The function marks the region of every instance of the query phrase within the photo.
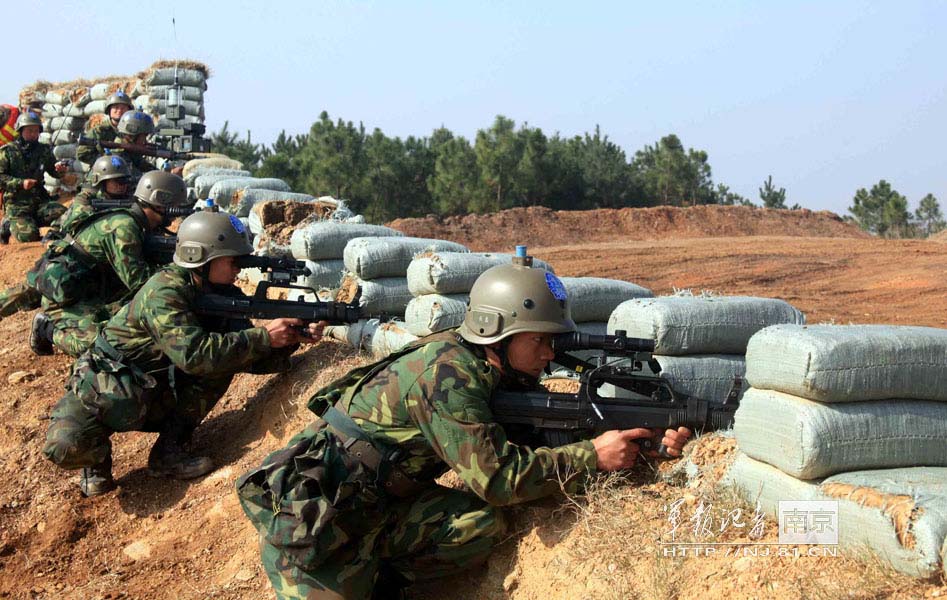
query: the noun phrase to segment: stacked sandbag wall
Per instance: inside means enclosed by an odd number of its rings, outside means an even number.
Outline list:
[[[752,503],[758,501],[765,511],[776,515],[779,500],[818,500],[838,502],[838,540],[841,547],[859,551],[867,548],[905,573],[926,578],[940,571],[947,532],[947,329],[869,325],[838,326],[834,325],[802,326],[784,325],[765,328],[751,338],[748,347],[746,376],[750,385],[736,414],[734,432],[740,454],[725,478]]]
[[[629,300],[616,308],[608,320],[608,334],[624,330],[629,337],[650,339],[655,341],[654,357],[661,366],[661,374],[675,391],[721,404],[735,388],[738,400],[745,388],[745,352],[749,339],[758,331],[773,324],[804,324],[804,314],[782,300],[750,297],[677,294],[673,296]],[[625,391],[609,387],[602,394],[613,393],[618,397],[627,397]]]

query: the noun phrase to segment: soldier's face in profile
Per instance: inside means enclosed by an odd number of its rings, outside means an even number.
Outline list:
[[[515,370],[532,375],[538,378],[548,364],[554,357],[554,352],[552,346],[552,334],[544,333],[522,332],[512,335],[508,351],[508,359],[510,364]]]
[[[112,120],[116,122],[120,119],[123,114],[129,110],[129,106],[122,104],[115,104],[109,107],[109,116]]]
[[[210,264],[208,278],[211,283],[222,285],[233,285],[240,270],[235,264],[235,259],[232,255],[226,257],[219,257],[212,260]]]
[[[23,127],[20,131],[20,135],[24,141],[29,142],[35,142],[38,140],[40,133],[40,127],[37,125],[28,125],[30,126]]]

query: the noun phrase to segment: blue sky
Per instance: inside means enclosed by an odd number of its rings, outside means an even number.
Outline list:
[[[304,134],[322,110],[394,136],[427,135],[441,124],[470,139],[500,114],[566,137],[594,129],[596,124],[629,154],[669,133],[676,133],[686,146],[708,151],[714,180],[755,201],[767,175],[787,191],[788,203],[845,213],[856,190],[886,179],[915,206],[925,193],[934,193],[947,209],[947,155],[941,150],[947,130],[947,34],[947,2],[705,2],[701,3],[449,2],[139,2],[119,10],[111,2],[38,2],[28,5],[35,27],[16,27],[7,32],[7,47],[28,58],[15,64],[5,61],[0,100],[14,100],[20,87],[40,78],[54,81],[137,72],[158,58],[188,57],[204,61],[214,70],[206,97],[207,126],[215,131],[227,120],[234,129],[252,130],[254,141],[271,143],[281,129]]]

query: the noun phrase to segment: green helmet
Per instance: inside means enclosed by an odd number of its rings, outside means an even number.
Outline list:
[[[122,90],[118,90],[109,97],[104,108],[104,114],[109,115],[110,109],[113,105],[120,104],[128,106],[130,110],[135,108],[132,102],[128,95]]]
[[[215,258],[227,256],[239,256],[251,254],[252,249],[246,227],[237,217],[223,212],[215,212],[204,210],[195,213],[183,220],[177,234],[177,242],[173,261],[176,265],[188,268],[195,268],[203,266]]]
[[[532,266],[532,257],[518,255],[510,265],[500,265],[490,268],[479,276],[472,286],[464,320],[457,333],[467,341],[478,344],[491,344],[520,332],[563,333],[574,331],[576,327],[571,316],[570,303],[561,280],[550,272]]]
[[[15,124],[16,131],[19,132],[25,127],[34,125],[39,126],[41,133],[43,129],[42,120],[37,113],[30,111],[24,111],[19,116]]]
[[[150,116],[143,112],[135,110],[131,110],[123,114],[118,123],[117,130],[120,135],[135,136],[142,134],[150,135],[154,132],[155,128],[153,120]]]
[[[187,191],[185,182],[180,176],[161,170],[156,170],[145,173],[138,182],[134,194],[135,198],[144,204],[159,208],[183,205],[187,199]]]
[[[91,169],[90,180],[93,185],[97,186],[108,180],[117,179],[130,179],[131,175],[131,169],[127,162],[120,156],[106,154],[96,159]]]

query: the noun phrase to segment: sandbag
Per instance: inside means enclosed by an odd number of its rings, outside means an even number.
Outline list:
[[[103,101],[108,99],[112,94],[111,84],[107,83],[98,83],[90,87],[89,91],[92,101]]]
[[[401,232],[384,226],[363,224],[354,224],[329,221],[319,221],[298,229],[292,234],[291,243],[292,253],[295,258],[302,260],[342,259],[346,244],[352,239],[362,237],[400,237],[405,235]]]
[[[405,325],[408,332],[419,337],[447,329],[458,327],[463,321],[469,296],[465,294],[448,295],[432,294],[426,294],[411,299],[405,310]]]
[[[104,114],[106,106],[106,100],[93,100],[84,107],[83,112],[84,116],[88,117],[99,114]]]
[[[407,269],[407,275],[409,287],[414,295],[419,296],[426,294],[447,294],[468,293],[477,277],[491,267],[511,263],[513,255],[498,253],[479,253],[434,252],[423,254],[412,260]],[[538,268],[542,268],[550,272],[554,272],[553,268],[543,261],[534,258],[533,265]]]
[[[185,115],[190,115],[200,117],[204,116],[203,102],[190,100],[182,100],[178,103],[183,107]],[[168,104],[167,99],[157,99],[151,94],[151,104],[152,108],[161,114],[167,114]]]
[[[851,470],[914,466],[947,466],[947,403],[913,400],[884,400],[853,403],[820,403],[775,391],[752,388],[745,393],[735,416],[734,432],[739,446],[748,456],[775,466],[787,473],[801,479],[811,479]]]
[[[144,79],[145,83],[150,87],[155,86],[169,86],[174,85],[177,78],[177,83],[182,86],[195,87],[206,89],[206,78],[203,72],[199,70],[179,67],[166,67],[152,70]]]
[[[346,245],[343,252],[343,258],[347,269],[362,279],[374,279],[384,277],[404,276],[414,256],[423,252],[468,252],[467,248],[460,244],[442,240],[408,237],[385,238],[375,237],[364,237],[350,240]]]
[[[247,177],[245,178],[227,178],[216,181],[209,191],[207,197],[214,198],[217,204],[231,212],[232,205],[235,195],[238,191],[250,188],[266,189],[286,192],[290,191],[289,185],[284,181],[276,178],[259,178]]]
[[[880,325],[830,325],[796,326],[782,325],[766,328],[752,337],[747,350],[747,378],[753,387],[776,390],[823,402],[842,402],[899,398],[947,401],[947,329]]]
[[[38,140],[40,143],[50,145],[52,142],[52,133],[47,131],[43,131],[39,136]]]
[[[79,132],[71,130],[61,129],[62,130],[53,131],[50,138],[50,144],[56,145],[75,144],[78,138]]]
[[[255,255],[282,257],[291,257],[291,251],[290,246],[277,243],[268,236],[264,234],[255,236],[252,243]]]
[[[364,310],[365,314],[376,316],[400,317],[404,315],[406,307],[412,298],[405,279],[396,277],[362,280],[350,274],[344,277],[341,286],[347,296],[339,299],[344,301],[349,300],[354,294],[349,293],[357,284],[361,289],[360,305]]]
[[[47,91],[45,98],[45,102],[51,104],[59,105],[62,106],[68,103],[69,99],[68,95],[60,91]]]
[[[183,100],[203,103],[204,87],[181,86],[181,96]],[[148,87],[148,94],[152,99],[159,100],[167,100],[168,92],[173,86],[156,85]]]
[[[197,178],[203,175],[228,175],[232,177],[252,177],[251,171],[235,168],[228,168],[205,165],[199,166],[188,171],[187,165],[198,161],[189,161],[184,168],[184,176],[185,182],[188,187],[194,187],[196,183]],[[241,164],[236,161],[230,161],[230,159],[223,159],[216,162],[221,162],[228,161],[234,164]],[[202,161],[211,159],[198,159]]]
[[[76,159],[77,144],[61,144],[63,145],[53,146],[53,152],[54,156],[57,160],[72,159]]]
[[[195,123],[204,124],[204,117],[185,114],[183,117],[175,122],[160,115],[152,115],[155,119],[155,126],[156,130],[168,128],[176,128],[188,123]]]
[[[300,278],[300,284],[313,289],[319,289],[324,287],[333,288],[338,287],[345,271],[344,265],[342,259],[324,259],[319,261],[305,261],[306,266],[310,272],[310,276]]]
[[[51,118],[57,116],[61,116],[63,108],[61,105],[47,103],[43,105],[42,111],[42,115],[44,119]]]
[[[66,117],[74,117],[85,118],[85,113],[83,107],[70,104],[63,106],[62,115]]]
[[[222,174],[209,174],[205,175],[198,175],[194,180],[193,187],[198,198],[202,200],[208,198],[214,184],[225,179],[233,179],[234,175]]]
[[[840,550],[856,553],[871,552],[900,572],[915,577],[929,577],[941,571],[941,550],[947,537],[947,491],[944,487],[947,476],[947,469],[926,467],[873,470],[838,474],[821,481],[801,481],[771,466],[739,454],[722,480],[722,485],[734,487],[751,505],[759,504],[761,511],[778,519],[778,503],[782,500],[817,500],[838,502],[838,540]]]
[[[246,187],[235,192],[231,200],[231,204],[229,212],[238,216],[249,216],[254,205],[259,202],[271,200],[278,200],[300,202],[310,202],[316,199],[311,195],[267,188]]]
[[[345,342],[354,347],[365,350],[380,358],[386,356],[408,344],[419,339],[406,331],[402,322],[396,320],[382,323],[377,319],[371,319],[344,326],[332,326],[326,328],[326,336]]]
[[[74,117],[56,117],[51,120],[48,127],[53,131],[65,130],[76,131],[81,131],[85,125],[85,119]]]
[[[652,291],[648,289],[626,281],[610,279],[589,277],[561,277],[561,281],[566,289],[570,303],[573,320],[577,322],[607,321],[613,312],[621,303],[634,298],[648,298],[653,297]]]
[[[784,301],[776,299],[732,296],[668,296],[666,297],[629,300],[618,306],[608,320],[610,334],[617,330],[626,330],[628,336],[655,340],[655,354],[668,355],[711,354],[745,354],[748,339],[756,332],[770,325],[785,323],[801,324],[805,322],[802,313]]]

